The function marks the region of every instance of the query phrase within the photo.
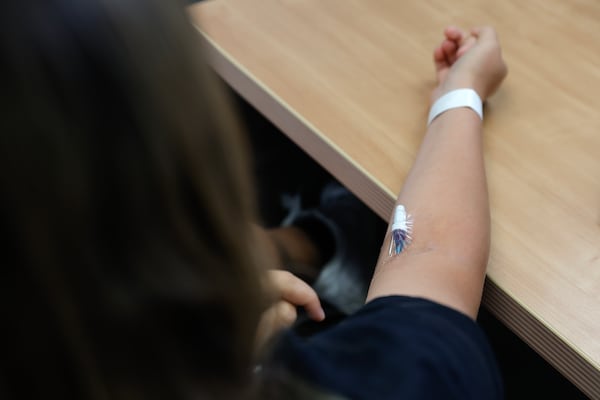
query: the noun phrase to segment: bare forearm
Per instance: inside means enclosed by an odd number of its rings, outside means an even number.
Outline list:
[[[433,121],[426,134],[416,159],[398,199],[413,217],[413,242],[403,253],[390,259],[384,246],[371,287],[369,298],[390,294],[403,294],[425,297],[454,307],[472,316],[476,315],[482,288],[489,248],[489,211],[486,180],[482,152],[481,120],[472,110],[462,108],[446,112]]]
[[[477,115],[467,108],[447,112],[434,121],[427,132],[413,167],[398,198],[398,202],[405,205],[415,218],[415,233],[412,247],[416,250],[428,248],[430,243],[437,243],[439,250],[449,253],[458,251],[462,254],[466,253],[473,258],[486,258],[489,239],[489,211],[486,179],[482,151],[482,141],[481,122]]]

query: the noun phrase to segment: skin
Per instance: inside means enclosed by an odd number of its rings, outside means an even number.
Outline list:
[[[413,217],[413,241],[403,253],[390,259],[387,253],[389,234],[385,240],[377,267],[368,293],[367,302],[381,296],[404,295],[426,298],[455,309],[475,319],[480,303],[489,251],[490,233],[489,206],[482,148],[482,122],[474,111],[467,108],[458,108],[447,111],[436,118],[428,128],[413,166],[398,197],[398,204],[403,204]],[[444,30],[444,38],[433,54],[438,84],[432,93],[432,102],[451,90],[462,88],[473,88],[484,101],[495,92],[507,73],[495,31],[489,27],[474,28],[468,33],[456,27],[450,26]],[[317,295],[311,287],[288,271],[269,271],[269,280],[278,300],[265,312],[258,329],[257,341],[259,345],[275,332],[292,324],[296,318],[296,306],[304,307],[311,318],[320,322],[325,316]]]
[[[405,295],[426,298],[455,309],[475,319],[480,303],[489,251],[490,233],[489,205],[482,149],[482,122],[473,110],[466,108],[457,108],[445,112],[436,118],[428,128],[413,166],[398,198],[398,204],[403,204],[414,219],[412,244],[400,255],[390,258],[384,244],[366,301],[389,295]],[[452,90],[460,88],[473,88],[484,101],[497,89],[507,72],[495,31],[488,27],[472,29],[470,35],[454,27],[449,27],[444,31],[445,39],[433,52],[438,84],[432,95],[432,101]]]
[[[293,273],[300,273],[305,276],[316,277],[322,264],[322,260],[317,248],[307,235],[300,229],[293,227],[283,227],[272,229],[265,229],[255,225],[255,234],[258,240],[262,242],[268,257],[273,261],[273,265],[279,265],[285,269],[266,270],[266,287],[271,288],[274,303],[262,314],[256,334],[256,345],[257,351],[277,332],[292,325],[297,317],[297,307],[304,307],[309,317],[316,321],[321,321],[326,317],[317,294],[311,286]],[[285,265],[281,257],[281,251],[285,251],[291,265]]]
[[[309,317],[316,321],[321,321],[325,319],[325,315],[316,292],[305,282],[288,271],[280,270],[269,270],[267,274],[268,285],[273,289],[276,300],[273,305],[264,312],[257,328],[256,343],[257,349],[260,349],[268,340],[272,336],[277,332],[292,325],[295,321],[297,317],[297,312],[296,307],[304,307]]]

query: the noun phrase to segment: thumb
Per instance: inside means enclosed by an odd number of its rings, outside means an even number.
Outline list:
[[[273,305],[267,312],[268,313],[267,320],[270,320],[271,328],[274,330],[279,330],[291,326],[295,321],[297,317],[297,314],[295,306],[288,302],[282,300]]]
[[[255,345],[258,350],[272,337],[278,332],[291,326],[296,321],[297,314],[295,306],[285,301],[282,300],[273,305],[262,314],[256,332]]]
[[[296,306],[300,306],[304,308],[311,319],[321,321],[325,318],[325,314],[320,303],[318,296],[313,288],[296,276],[286,271],[273,270],[270,274],[271,281],[278,292],[280,298]]]
[[[460,58],[467,52],[476,44],[477,40],[477,38],[473,35],[472,35],[464,39],[459,48],[457,52],[457,58]]]

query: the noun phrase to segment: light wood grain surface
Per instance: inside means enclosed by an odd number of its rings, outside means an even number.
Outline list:
[[[484,303],[512,329],[592,398],[600,398],[600,115],[600,4],[597,0],[461,1],[329,0],[212,0],[189,8],[207,41],[214,67],[223,78],[386,220],[424,134],[429,94],[433,81],[432,51],[446,25],[472,26],[489,23],[498,29],[509,70],[508,80],[485,108],[485,152],[492,212],[492,248]]]

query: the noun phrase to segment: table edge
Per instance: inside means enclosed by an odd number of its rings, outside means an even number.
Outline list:
[[[199,28],[197,29],[204,41],[212,67],[223,80],[251,105],[258,110],[290,139],[318,163],[348,188],[384,220],[388,220],[395,201],[396,195],[385,188],[383,184],[353,160],[315,127],[305,120],[280,98],[257,80],[253,78],[251,73],[242,66]]]

